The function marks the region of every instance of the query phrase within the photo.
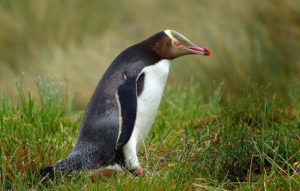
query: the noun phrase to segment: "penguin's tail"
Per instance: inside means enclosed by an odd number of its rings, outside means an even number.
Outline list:
[[[53,177],[54,179],[54,176],[55,172],[53,167],[51,166],[49,166],[40,170],[40,174],[42,177],[46,177],[47,176],[52,179]]]
[[[45,177],[47,176],[50,178],[54,178],[54,176],[59,177],[63,175],[65,175],[77,170],[79,170],[83,168],[80,155],[76,155],[72,154],[66,158],[58,161],[55,165],[44,168],[40,170],[40,172],[41,176]]]

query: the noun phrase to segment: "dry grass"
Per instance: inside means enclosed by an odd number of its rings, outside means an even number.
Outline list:
[[[17,2],[2,0],[0,4],[0,62],[1,66],[0,79],[8,90],[11,95],[15,95],[11,81],[25,71],[25,86],[34,87],[32,81],[38,76],[58,74],[66,83],[70,84],[75,94],[75,103],[81,108],[85,105],[95,86],[100,77],[111,62],[123,49],[157,32],[167,28],[176,30],[190,38],[193,42],[210,48],[213,53],[211,57],[186,57],[176,60],[173,65],[169,82],[177,84],[185,85],[191,76],[201,84],[200,91],[210,95],[213,84],[224,82],[226,94],[231,96],[242,96],[242,88],[250,82],[265,86],[270,85],[270,91],[275,92],[281,97],[288,98],[287,92],[292,86],[299,85],[299,44],[300,28],[298,24],[299,14],[295,1],[291,0],[283,1],[279,0],[253,1],[192,1],[188,2],[176,1],[151,1],[147,2],[135,1],[90,1],[86,3],[78,0],[70,2],[51,1],[43,0],[39,1]]]

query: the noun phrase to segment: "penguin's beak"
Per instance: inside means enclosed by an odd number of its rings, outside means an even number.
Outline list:
[[[192,54],[202,55],[206,56],[210,56],[211,54],[210,50],[206,48],[197,46],[195,45],[189,45],[191,46],[186,46],[180,47],[183,49],[188,51]]]

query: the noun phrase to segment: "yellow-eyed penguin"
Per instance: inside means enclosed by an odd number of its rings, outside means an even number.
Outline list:
[[[170,60],[187,54],[210,55],[210,51],[205,48],[197,46],[179,33],[173,30],[164,30],[154,35],[149,38],[126,49],[119,54],[109,67],[98,84],[87,106],[80,126],[78,139],[71,153],[64,159],[60,160],[55,164],[40,171],[42,176],[48,175],[52,177],[55,175],[67,174],[73,171],[88,170],[95,172],[106,169],[111,169],[122,170],[125,168],[131,172],[139,175],[143,174],[143,170],[140,166],[137,155],[138,150],[145,140],[155,119],[168,75],[170,66]]]

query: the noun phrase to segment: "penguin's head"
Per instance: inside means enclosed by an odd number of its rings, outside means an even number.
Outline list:
[[[192,54],[208,56],[210,55],[210,51],[206,48],[198,46],[193,43],[184,36],[181,34],[173,30],[165,30],[163,31],[158,33],[146,40],[145,42],[151,43],[152,49],[153,50],[163,59],[174,59],[184,55]]]

